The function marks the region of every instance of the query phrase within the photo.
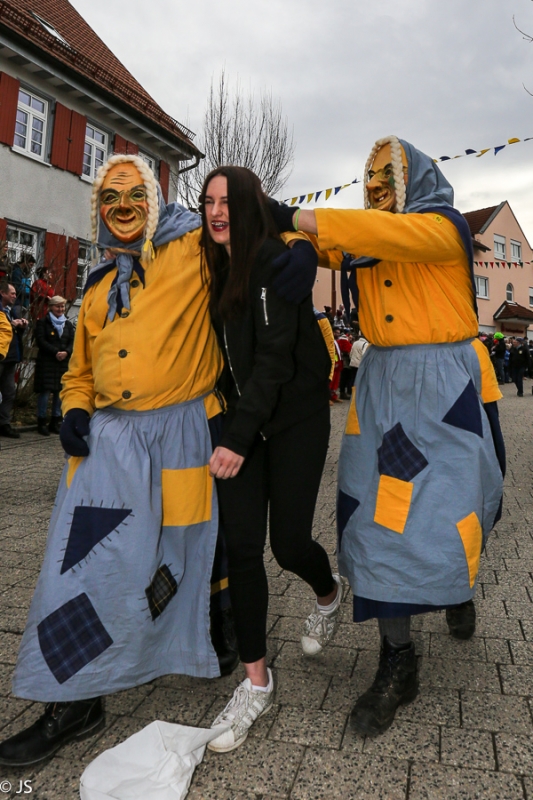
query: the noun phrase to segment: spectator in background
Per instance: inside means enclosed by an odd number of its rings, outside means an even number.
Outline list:
[[[519,338],[515,338],[512,343],[509,360],[511,375],[513,381],[517,389],[517,397],[523,397],[523,379],[525,372],[529,369],[530,361],[529,347]]]
[[[0,408],[0,436],[12,438],[20,438],[20,434],[11,427],[11,416],[16,393],[15,373],[18,365],[22,359],[23,351],[23,334],[28,325],[28,321],[19,317],[18,311],[13,308],[16,301],[17,294],[14,286],[3,279],[0,283],[0,301],[3,311],[11,326],[13,334],[9,348],[4,360],[0,364],[0,393],[1,397]]]
[[[330,306],[325,305],[324,308],[324,312],[326,317],[330,323],[331,326],[333,326],[334,320],[334,316],[332,312],[332,307]]]
[[[16,291],[16,306],[21,306],[25,308],[29,308],[30,297],[31,277],[31,273],[35,264],[35,258],[30,254],[22,254],[19,260],[12,269],[11,282]]]
[[[350,399],[353,375],[350,369],[350,356],[352,345],[352,343],[348,335],[348,329],[344,329],[341,333],[337,341],[341,354],[342,366],[340,378],[339,390],[340,398],[343,399]]]
[[[333,327],[335,354],[335,362],[333,376],[330,382],[330,405],[341,401],[337,394],[340,384],[340,378],[343,367],[342,354],[338,341],[341,332],[339,327]]]
[[[61,296],[52,296],[48,302],[49,311],[44,318],[38,321],[35,330],[35,338],[39,350],[36,362],[34,382],[34,390],[38,395],[37,407],[38,417],[38,432],[46,437],[51,433],[58,433],[62,419],[61,410],[61,404],[59,396],[62,378],[68,367],[68,363],[72,352],[74,336],[74,328],[71,322],[65,318],[66,300]],[[52,412],[50,424],[46,427],[46,420],[47,408],[50,394],[52,394]]]
[[[505,338],[502,333],[498,332],[494,334],[494,344],[491,353],[498,383],[501,384],[505,383],[504,367],[506,348]]]
[[[30,295],[30,311],[33,321],[42,320],[47,314],[49,306],[49,299],[54,296],[54,291],[51,285],[51,271],[46,267],[42,267],[37,270],[37,278],[31,286]]]
[[[350,355],[350,366],[353,372],[353,383],[355,383],[356,375],[362,359],[369,345],[369,343],[365,337],[361,334],[357,340],[353,344]]]

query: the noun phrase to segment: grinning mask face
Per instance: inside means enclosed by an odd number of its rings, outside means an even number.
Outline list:
[[[396,204],[395,181],[393,173],[391,150],[390,144],[386,144],[378,150],[368,174],[368,181],[366,185],[370,207],[373,209],[394,212],[396,211]],[[403,146],[401,149],[404,181],[407,185],[408,173],[408,169],[407,160]]]
[[[126,163],[116,164],[110,169],[105,178],[100,193],[100,216],[106,226],[116,239],[128,244],[142,238],[148,215],[148,206],[146,190],[140,174],[134,164]]]

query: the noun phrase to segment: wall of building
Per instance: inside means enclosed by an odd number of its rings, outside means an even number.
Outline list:
[[[322,268],[318,268],[317,279],[313,292],[313,301],[315,308],[322,312],[324,311],[324,305],[331,306],[334,312],[342,302],[340,287],[340,272]],[[333,294],[332,287],[332,274],[334,275],[336,300]]]
[[[533,311],[533,303],[530,303],[530,287],[533,288],[533,252],[509,205],[505,204],[494,220],[483,234],[476,234],[475,238],[490,248],[488,252],[474,251],[474,261],[487,262],[489,266],[474,265],[474,273],[484,278],[488,278],[488,299],[477,297],[480,326],[482,330],[491,331],[501,330],[502,326],[493,319],[494,314],[506,299],[506,287],[509,282],[513,285],[515,302]],[[494,237],[495,233],[506,238],[506,259],[511,262],[511,239],[520,243],[522,247],[522,266],[505,266],[494,256]],[[520,326],[502,323],[509,329],[502,332],[507,333],[519,330]],[[529,325],[529,330],[533,332],[533,325]]]

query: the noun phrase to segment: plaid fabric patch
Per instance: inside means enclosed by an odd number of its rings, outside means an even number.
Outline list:
[[[114,642],[100,620],[88,596],[83,593],[66,603],[41,621],[37,627],[39,643],[44,659],[57,681],[62,684],[101,654]]]
[[[162,565],[156,572],[154,577],[148,588],[144,591],[148,600],[150,612],[153,621],[160,615],[177,592],[177,583],[170,571],[167,565]]]
[[[384,435],[382,444],[378,449],[378,468],[380,475],[386,475],[401,480],[410,481],[427,466],[428,462],[424,456],[411,441],[405,433],[400,423],[398,423]]]

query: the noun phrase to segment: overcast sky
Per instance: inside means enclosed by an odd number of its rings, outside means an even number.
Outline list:
[[[280,103],[293,129],[296,146],[293,171],[282,193],[283,198],[346,183],[361,175],[368,152],[376,139],[393,132],[434,157],[504,144],[509,138],[533,136],[533,98],[522,88],[524,83],[533,93],[533,44],[525,41],[512,22],[533,34],[533,0],[304,0],[93,0],[70,0],[76,8],[164,110],[196,131],[200,131],[211,81],[225,67],[228,77],[257,92],[267,88]],[[465,212],[508,200],[530,241],[533,245],[533,141],[510,145],[496,156],[490,152],[479,158],[471,156],[442,164],[442,170],[455,188],[456,207]],[[363,194],[358,186],[343,191],[326,205],[361,207]]]

